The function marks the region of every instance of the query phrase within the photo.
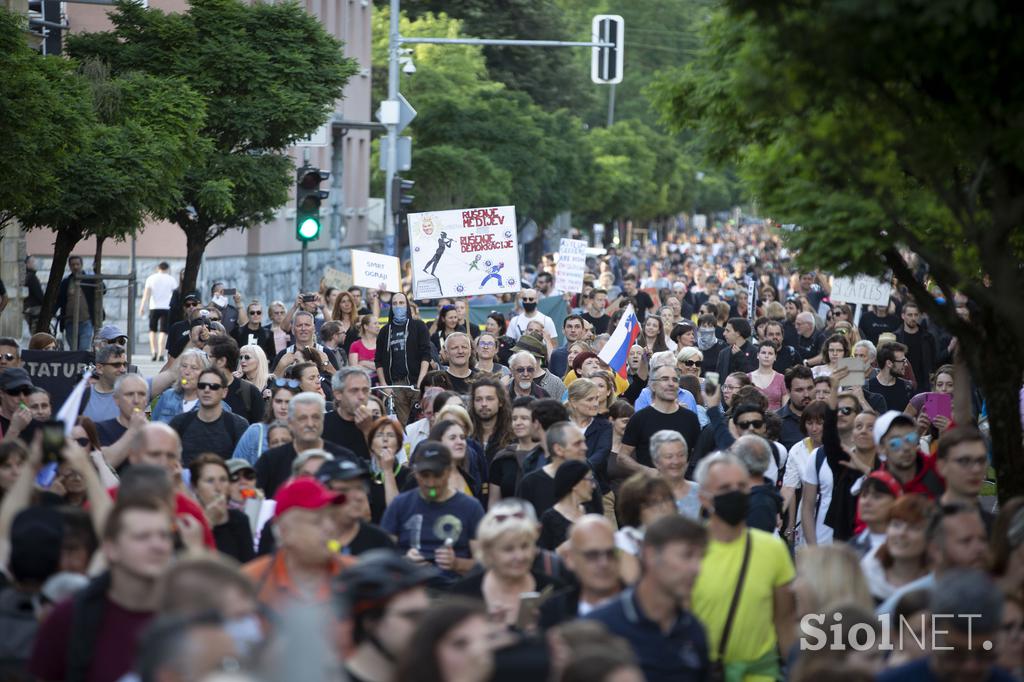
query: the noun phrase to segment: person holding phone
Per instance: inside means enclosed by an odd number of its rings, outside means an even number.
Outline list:
[[[215,282],[211,288],[210,306],[220,312],[221,321],[227,334],[232,335],[238,326],[248,324],[248,318],[241,303],[241,294],[234,288],[227,289],[222,282]]]

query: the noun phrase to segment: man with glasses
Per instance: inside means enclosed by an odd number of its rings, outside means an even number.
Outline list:
[[[169,424],[180,436],[182,445],[182,464],[187,469],[194,458],[200,454],[209,452],[219,455],[226,460],[230,458],[238,441],[250,424],[245,419],[224,409],[224,401],[228,388],[227,380],[223,371],[217,367],[210,367],[201,372],[197,381],[199,409],[183,413],[174,417]]]
[[[883,467],[896,478],[905,493],[921,493],[934,501],[944,493],[945,486],[935,469],[935,457],[923,454],[919,449],[919,436],[917,432],[915,420],[901,412],[891,410],[878,417],[873,427],[873,435],[880,454],[884,455]],[[984,470],[979,473],[984,477]]]
[[[689,451],[694,451],[701,429],[698,417],[695,413],[681,406],[678,401],[679,376],[674,363],[659,366],[651,372],[650,384],[653,388],[653,399],[650,405],[636,412],[627,423],[619,453],[613,453],[617,466],[630,474],[641,471],[647,471],[656,474],[649,448],[650,438],[659,431],[668,429],[679,433],[685,438]]]
[[[227,336],[215,335],[208,338],[204,350],[215,366],[221,369],[228,381],[225,401],[234,413],[244,418],[250,423],[259,423],[266,413],[267,407],[262,394],[263,387],[257,387],[245,379],[234,375],[239,363],[239,348],[235,340]]]
[[[22,367],[22,362],[20,355],[20,345],[15,339],[8,337],[0,337],[0,370],[13,367]]]
[[[905,368],[907,347],[900,343],[888,343],[881,346],[877,352],[876,359],[879,370],[875,377],[867,382],[865,389],[873,393],[879,394],[884,398],[887,410],[903,411],[914,394],[911,383],[902,378]]]
[[[548,394],[538,385],[533,381],[537,368],[537,362],[534,356],[528,351],[519,351],[512,356],[509,361],[511,374],[509,386],[510,400],[514,400],[519,397],[549,398]]]
[[[16,412],[23,406],[27,407],[28,397],[34,388],[28,373],[19,367],[0,370],[0,428],[5,435],[10,430],[11,420]]]
[[[95,423],[116,418],[119,412],[114,396],[114,385],[118,378],[128,372],[128,364],[125,347],[114,344],[102,346],[96,353],[96,366],[94,373],[96,380],[89,388],[87,394],[87,402],[81,414],[92,419]]]
[[[587,514],[572,524],[569,534],[568,551],[565,558],[566,564],[576,578],[573,586],[551,596],[541,607],[539,625],[545,630],[561,623],[585,616],[614,599],[624,588],[620,573],[618,551],[615,544],[615,528],[606,517],[596,514]]]
[[[982,434],[977,428],[970,426],[958,426],[947,431],[939,438],[936,454],[936,472],[945,480],[946,489],[938,501],[944,505],[958,504],[977,506],[990,533],[995,518],[992,513],[982,508],[979,502],[979,495],[984,484],[989,463],[986,443]]]
[[[534,289],[525,289],[520,292],[520,302],[524,311],[511,319],[508,326],[507,335],[517,341],[527,330],[529,323],[536,320],[543,323],[545,331],[551,338],[557,337],[557,331],[552,319],[537,309],[538,303],[538,292]]]
[[[144,315],[147,301],[149,302],[149,343],[152,361],[162,360],[167,337],[171,299],[178,286],[177,280],[169,274],[170,266],[165,260],[157,265],[156,271],[146,279],[143,296],[139,306],[139,316]]]
[[[275,358],[277,354],[274,340],[274,336],[269,324],[264,326],[264,312],[263,307],[259,302],[254,300],[247,305],[245,309],[247,321],[238,325],[233,333],[233,337],[240,347],[247,345],[258,345],[264,352],[269,361]]]

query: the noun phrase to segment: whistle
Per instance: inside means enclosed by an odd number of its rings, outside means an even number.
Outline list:
[[[437,489],[432,487],[429,491],[429,495],[432,499],[437,497]]]
[[[181,383],[182,385],[186,385],[188,383],[187,379],[181,379]]]

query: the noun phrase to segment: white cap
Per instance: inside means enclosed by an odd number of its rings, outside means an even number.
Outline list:
[[[894,423],[898,421],[910,426],[914,426],[915,422],[910,416],[902,412],[894,410],[889,410],[877,418],[873,427],[873,435],[876,446],[882,444],[880,443]]]

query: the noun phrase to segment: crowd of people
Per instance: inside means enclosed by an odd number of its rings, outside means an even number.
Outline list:
[[[199,292],[181,292],[163,263],[148,281],[139,315],[149,306],[152,359],[164,364],[149,377],[132,368],[121,329],[76,316],[75,340],[96,354],[80,404],[58,406],[22,367],[19,341],[0,338],[0,669],[4,680],[348,679],[369,682],[768,680],[1021,680],[1024,673],[1024,497],[995,507],[985,406],[953,339],[895,281],[888,306],[857,306],[832,299],[828,276],[796,267],[774,229],[765,224],[721,225],[591,257],[581,293],[556,291],[554,254],[524,268],[512,315],[491,310],[482,324],[472,322],[477,299],[440,299],[428,320],[408,294],[323,287],[287,302],[251,300],[217,282],[205,302]],[[621,354],[604,352],[628,314],[637,316],[638,336]],[[28,348],[55,351],[62,339],[35,333]],[[552,298],[565,306],[559,323],[538,309]],[[73,276],[58,313],[82,295]]]

